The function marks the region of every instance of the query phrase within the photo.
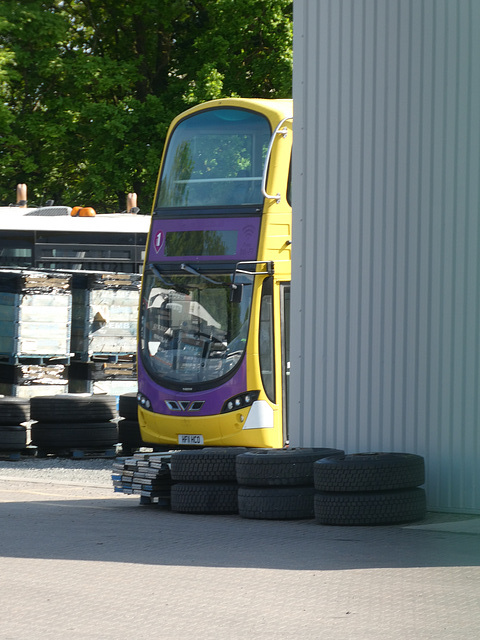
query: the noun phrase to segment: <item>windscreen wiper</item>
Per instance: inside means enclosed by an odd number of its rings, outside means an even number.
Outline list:
[[[166,286],[173,288],[177,293],[189,294],[188,290],[180,285],[176,284],[165,279],[158,268],[154,264],[150,263],[148,267],[158,279],[162,281]]]
[[[201,273],[192,267],[184,263],[182,263],[180,267],[181,269],[199,277],[211,283],[216,285],[225,287],[230,290],[230,302],[241,302],[243,295],[243,284],[237,284],[233,281],[229,284],[220,282],[210,278],[207,276]]]
[[[206,280],[207,281],[213,284],[221,286],[225,286],[229,287],[230,285],[212,279],[198,271],[192,267],[184,263],[183,262],[180,266],[181,269]]]

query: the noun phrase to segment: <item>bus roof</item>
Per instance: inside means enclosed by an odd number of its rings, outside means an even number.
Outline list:
[[[171,131],[181,119],[200,111],[210,108],[217,108],[224,107],[250,109],[258,111],[267,117],[274,126],[284,118],[288,118],[293,116],[293,99],[273,99],[251,98],[222,98],[205,102],[192,107],[181,113],[173,120],[170,126]]]
[[[56,208],[68,211],[62,215],[55,213],[49,213],[53,208],[36,209],[11,206],[12,207],[0,207],[0,231],[39,231],[86,232],[148,233],[150,222],[150,215],[140,215],[116,213],[106,214],[99,214],[93,217],[72,217],[69,212],[69,207]]]

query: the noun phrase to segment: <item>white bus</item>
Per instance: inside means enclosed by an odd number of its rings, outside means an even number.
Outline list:
[[[16,206],[0,207],[0,268],[51,269],[68,271],[73,270],[81,270],[124,273],[142,273],[145,248],[150,222],[150,215],[142,215],[127,213],[99,214],[89,217],[73,217],[71,207],[57,206],[34,208],[24,208]]]

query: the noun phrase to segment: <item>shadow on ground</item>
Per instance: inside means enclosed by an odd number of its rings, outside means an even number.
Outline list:
[[[317,525],[313,520],[291,521],[250,520],[234,516],[196,515],[174,513],[157,505],[141,506],[138,497],[112,493],[107,489],[82,490],[89,495],[63,496],[72,492],[72,488],[49,485],[17,485],[0,481],[0,523],[1,555],[5,557],[78,560],[162,565],[285,569],[302,570],[333,570],[382,568],[480,566],[480,539],[475,533],[461,533],[462,527],[452,530],[443,530],[446,524],[472,521],[475,525],[479,518],[429,514],[428,519],[417,526],[339,527]]]

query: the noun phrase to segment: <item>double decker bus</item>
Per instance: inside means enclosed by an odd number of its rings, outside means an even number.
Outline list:
[[[210,446],[283,447],[288,440],[287,423],[291,257],[291,226],[290,175],[292,140],[292,101],[230,98],[211,101],[192,108],[176,117],[169,128],[157,183],[144,268],[139,318],[138,379],[139,424],[144,441],[172,448]]]

